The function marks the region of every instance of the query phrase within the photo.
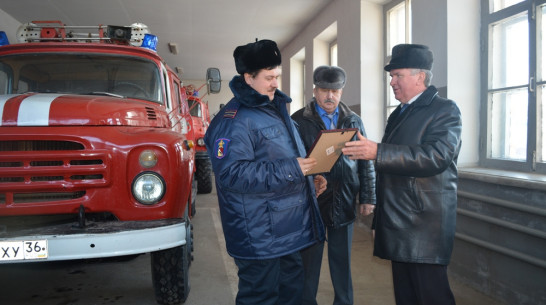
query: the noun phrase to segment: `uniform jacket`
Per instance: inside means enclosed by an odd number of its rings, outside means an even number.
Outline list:
[[[358,200],[361,204],[366,203],[375,204],[376,200],[375,191],[375,173],[372,161],[362,160],[351,160],[343,154],[334,165],[330,173],[323,174],[327,180],[327,190],[318,197],[318,201],[322,217],[325,225],[336,228],[352,223],[355,219],[357,214],[356,207],[356,200],[358,195]],[[327,129],[315,108],[316,100],[314,99],[304,107],[293,114],[292,117],[296,122],[307,151],[309,151],[315,139],[321,130]],[[341,101],[338,106],[338,122],[336,128],[340,129],[349,128],[358,128],[362,135],[366,135],[361,118]]]
[[[454,102],[440,97],[435,87],[431,86],[399,116],[400,106],[389,117],[384,137],[378,147],[376,162],[377,180],[377,205],[374,218],[375,236],[374,255],[397,262],[425,263],[447,265],[451,256],[455,232],[457,197],[457,159],[461,144],[461,136],[462,124],[460,111]]]
[[[312,177],[303,175],[296,158],[305,156],[305,149],[298,133],[286,109],[286,104],[292,100],[278,89],[273,101],[248,86],[240,76],[235,76],[229,84],[235,97],[214,117],[206,134],[205,141],[212,163],[216,184],[223,229],[228,253],[235,258],[244,259],[268,259],[282,256],[298,251],[324,239],[324,227],[320,218]]]

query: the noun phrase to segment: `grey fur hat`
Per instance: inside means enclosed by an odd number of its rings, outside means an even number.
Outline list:
[[[392,47],[392,56],[389,64],[384,67],[384,71],[389,71],[395,69],[408,68],[412,68],[428,70],[432,70],[433,58],[433,54],[431,50],[425,45],[413,44],[400,44]]]
[[[313,76],[313,82],[316,87],[327,89],[341,89],[345,86],[346,82],[346,72],[341,68],[337,66],[320,66],[315,69]]]
[[[261,69],[279,66],[281,63],[281,54],[275,41],[270,40],[259,40],[259,41],[236,47],[233,54],[235,61],[236,70],[239,74],[250,73],[257,71]]]

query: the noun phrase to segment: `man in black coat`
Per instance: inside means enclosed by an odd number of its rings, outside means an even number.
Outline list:
[[[396,304],[445,305],[456,304],[448,282],[447,269],[451,256],[455,232],[457,197],[457,160],[460,149],[462,125],[460,111],[453,101],[439,97],[436,87],[430,85],[433,54],[426,45],[404,44],[393,47],[391,61],[384,69],[390,72],[392,88],[396,99],[402,102],[389,117],[382,141],[378,144],[359,135],[359,141],[348,142],[342,152],[354,159],[374,160],[377,173],[377,205],[373,225],[375,234],[374,255],[391,261]]]
[[[323,194],[317,197],[322,218],[327,230],[329,268],[335,295],[333,305],[353,305],[353,290],[350,266],[353,225],[357,212],[357,195],[360,206],[360,212],[364,215],[370,214],[375,206],[375,172],[371,161],[362,160],[354,161],[342,155],[334,165],[330,172],[324,174],[327,180],[327,187]],[[346,73],[342,68],[335,66],[321,66],[315,69],[313,77],[314,85],[314,97],[307,106],[294,113],[291,117],[296,121],[306,149],[308,151],[321,130],[352,128],[357,128],[361,134],[366,134],[361,118],[340,100],[346,81]],[[302,251],[305,275],[305,281],[303,305],[315,305],[324,246],[324,241]]]

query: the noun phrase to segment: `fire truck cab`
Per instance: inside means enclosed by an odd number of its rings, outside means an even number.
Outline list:
[[[69,27],[58,21],[34,21],[21,26],[17,34],[20,43],[11,44],[5,39],[0,51],[0,263],[18,263],[112,257],[150,253],[153,282],[157,301],[161,304],[177,304],[185,301],[190,289],[188,271],[192,258],[192,230],[190,209],[196,194],[194,178],[195,166],[195,152],[187,97],[181,81],[154,50],[157,40],[143,23],[123,26]]]

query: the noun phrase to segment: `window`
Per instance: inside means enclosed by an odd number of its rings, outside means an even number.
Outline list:
[[[496,12],[503,9],[511,6],[518,3],[523,2],[523,0],[492,0],[490,6],[491,4],[491,10],[492,12]]]
[[[202,117],[202,113],[201,106],[193,97],[191,97],[188,99],[188,103],[190,110],[190,112],[191,116],[196,117]]]
[[[393,6],[387,7],[386,14],[386,31],[387,35],[386,40],[386,48],[387,56],[385,60],[386,65],[390,60],[392,48],[397,44],[406,43],[411,43],[411,11],[410,0],[405,0],[403,1],[394,1]],[[386,103],[386,119],[390,115],[399,104],[399,102],[394,97],[392,90],[389,85],[390,81],[390,77],[389,73],[386,73],[385,89]]]
[[[482,114],[486,123],[480,128],[480,165],[487,167],[492,167],[509,170],[546,172],[546,112],[544,102],[546,102],[546,62],[546,40],[543,36],[546,19],[546,0],[539,1],[525,0],[482,0],[482,40],[487,42],[482,55],[482,83],[488,87],[482,94]]]
[[[304,107],[306,98],[305,95],[305,81],[304,83],[305,75],[305,49],[303,48],[293,56],[290,60],[290,95],[292,99],[292,102],[290,106],[290,114]]]
[[[11,69],[1,63],[0,64],[0,94],[6,94],[10,92],[10,83],[12,78],[11,73]]]
[[[337,40],[330,44],[330,65],[333,66],[338,66],[338,47]]]
[[[181,114],[182,112],[182,106],[180,96],[181,93],[180,86],[178,82],[175,78],[173,78],[173,82],[174,92],[173,96],[174,98],[173,103],[177,106],[174,106],[178,108],[178,113]]]

